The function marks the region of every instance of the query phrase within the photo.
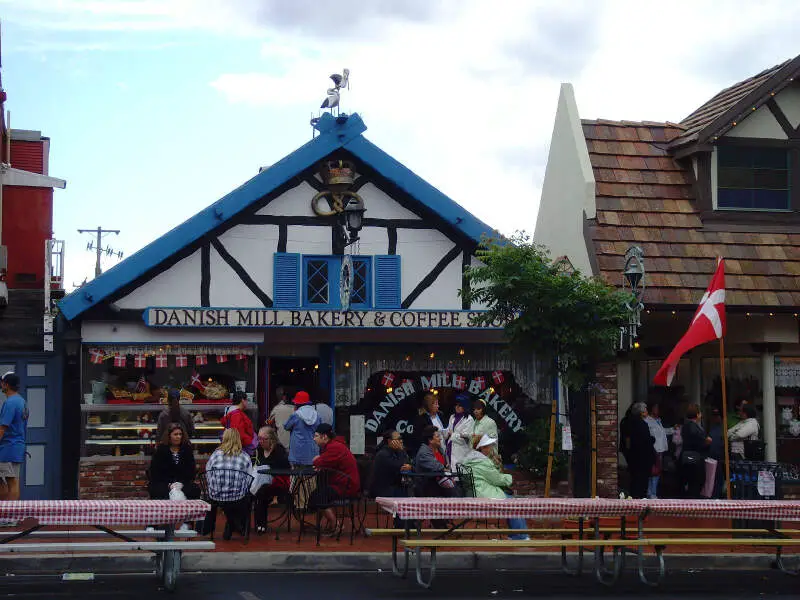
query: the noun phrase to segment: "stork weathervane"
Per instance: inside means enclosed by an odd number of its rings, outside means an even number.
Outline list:
[[[340,91],[344,88],[349,89],[349,69],[345,68],[341,74],[335,73],[328,76],[334,82],[334,87],[328,89],[325,98],[320,107],[322,109],[328,109],[331,115],[338,117],[340,113],[339,105],[340,101]],[[312,139],[316,130],[315,127],[319,120],[319,116],[312,116],[310,123],[312,127]],[[334,115],[334,108],[336,111]]]

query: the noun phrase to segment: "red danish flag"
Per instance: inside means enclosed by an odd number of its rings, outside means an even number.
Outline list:
[[[478,385],[480,390],[483,390],[486,386],[486,381],[485,377],[481,376],[477,376],[474,380]]]
[[[504,375],[502,371],[497,370],[492,372],[492,378],[495,384],[502,384],[504,380]]]
[[[198,366],[202,366],[207,365],[207,355],[203,354],[199,355],[196,355],[195,360],[195,364]]]
[[[685,353],[699,345],[721,338],[725,335],[726,327],[724,261],[720,259],[717,268],[705,293],[702,298],[688,329],[668,356],[653,379],[654,385],[670,386],[674,377],[680,359]]]
[[[105,358],[105,354],[99,349],[94,349],[90,350],[90,362],[93,364],[101,364]]]
[[[157,355],[155,359],[155,364],[156,368],[165,368],[168,366],[168,362],[167,355],[161,354],[162,355]]]
[[[191,386],[196,388],[202,392],[205,392],[206,386],[201,382],[200,376],[197,372],[193,372],[190,383]]]
[[[395,375],[392,373],[387,372],[383,376],[381,381],[383,386],[386,387],[391,387],[395,379]]]
[[[222,364],[227,362],[228,360],[228,356],[226,355],[216,355],[216,360],[217,364]]]
[[[125,355],[115,354],[114,359],[114,366],[117,367],[125,367],[127,364],[127,356]]]
[[[145,368],[146,366],[146,356],[142,354],[138,354],[134,356],[134,366],[137,368]]]
[[[235,355],[235,359],[238,361],[242,360],[246,360],[246,355],[240,353]]]
[[[466,378],[461,375],[455,375],[453,379],[453,388],[460,390],[464,390],[466,387]]]
[[[176,367],[187,367],[188,365],[188,357],[185,355],[176,355],[175,359],[176,365]]]

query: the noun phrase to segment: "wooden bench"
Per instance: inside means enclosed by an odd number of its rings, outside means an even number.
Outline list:
[[[504,540],[400,539],[404,549],[416,552],[416,566],[417,582],[424,588],[430,588],[436,573],[436,551],[441,548],[488,548],[500,550],[511,548],[560,548],[563,552],[568,548],[590,548],[595,550],[597,579],[606,586],[616,582],[624,566],[624,558],[625,552],[636,554],[638,563],[637,568],[640,581],[649,586],[658,586],[663,580],[666,572],[663,551],[668,545],[697,546],[747,546],[776,548],[775,566],[782,571],[792,575],[799,575],[800,571],[787,569],[783,562],[782,547],[800,547],[800,539],[796,538],[785,539],[771,538],[738,539],[724,538],[683,538],[666,537],[662,538],[620,539]],[[646,570],[643,550],[646,546],[654,548],[658,566],[657,577],[654,581],[649,579]],[[606,569],[602,555],[602,550],[607,547],[613,548],[614,560],[612,569]],[[423,573],[421,551],[426,548],[430,551],[430,565],[427,579]]]

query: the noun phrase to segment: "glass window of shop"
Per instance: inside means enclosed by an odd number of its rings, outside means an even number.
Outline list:
[[[756,407],[760,424],[763,403],[762,382],[762,357],[730,357],[725,359],[727,402],[728,428],[739,422],[740,418],[736,408],[743,400]],[[719,358],[710,358],[702,358],[701,369],[701,398],[704,411],[722,407],[722,400]]]
[[[663,360],[649,360],[636,362],[635,377],[635,385],[636,395],[632,401],[658,402],[662,422],[667,427],[671,427],[680,422],[690,401],[690,389],[691,373],[690,362],[688,357],[680,360],[672,385],[668,387],[653,386],[653,379],[663,363]]]
[[[502,348],[447,345],[433,346],[338,346],[335,351],[335,399],[338,431],[352,439],[362,439],[365,452],[372,453],[384,431],[396,428],[408,442],[414,438],[414,428],[418,426],[425,395],[431,392],[437,398],[444,427],[455,410],[456,398],[463,393],[472,401],[483,399],[487,405],[486,414],[497,424],[500,454],[508,463],[525,440],[526,428],[538,418],[548,418],[550,408],[551,386],[540,365],[534,360],[512,360],[502,352]]]
[[[220,420],[230,403],[234,390],[247,393],[250,418],[257,424],[257,409],[255,401],[255,368],[253,347],[151,346],[115,348],[86,346],[83,350],[83,368],[82,372],[84,429],[82,439],[82,456],[151,454],[156,442],[156,423],[161,412],[166,409],[168,391],[174,388],[180,395],[180,404],[189,411],[195,431],[191,440],[198,454],[209,454],[219,442],[219,435],[223,429]]]
[[[775,385],[777,429],[777,461],[792,464],[800,464],[800,357],[775,357]]]

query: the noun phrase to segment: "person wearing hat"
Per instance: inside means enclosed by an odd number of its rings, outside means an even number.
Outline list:
[[[168,392],[168,404],[159,415],[157,421],[157,428],[155,438],[157,443],[161,441],[169,425],[173,423],[178,423],[183,427],[184,433],[184,438],[187,443],[194,434],[194,425],[192,417],[190,413],[185,407],[180,405],[180,390],[172,388]]]
[[[474,424],[472,440],[473,447],[475,448],[484,435],[497,439],[498,437],[498,430],[496,422],[490,417],[486,415],[486,402],[482,399],[476,399],[472,405]]]
[[[0,500],[18,500],[20,496],[20,485],[19,481],[21,465],[25,459],[26,431],[28,416],[28,411],[25,399],[18,393],[20,382],[19,378],[14,372],[8,372],[0,380],[0,386],[7,399],[0,410]]]
[[[496,454],[497,439],[484,434],[477,443],[477,448],[469,452],[462,464],[471,470],[473,477],[476,497],[483,498],[503,499],[512,497],[507,491],[512,486],[512,476],[501,472],[492,459],[493,454]],[[527,529],[527,524],[524,519],[516,518],[508,518],[509,529]],[[513,534],[509,538],[524,540],[530,537],[526,534]]]
[[[461,463],[471,449],[471,443],[474,426],[474,421],[469,412],[471,398],[468,393],[460,393],[456,398],[454,413],[450,418],[444,434],[448,459],[451,471],[456,471],[457,465]]]
[[[311,404],[309,394],[301,390],[296,393],[292,401],[295,407],[295,411],[284,424],[284,429],[290,432],[289,461],[294,466],[312,466],[314,458],[320,453],[318,447],[314,440],[314,435],[321,422],[319,415]]]

